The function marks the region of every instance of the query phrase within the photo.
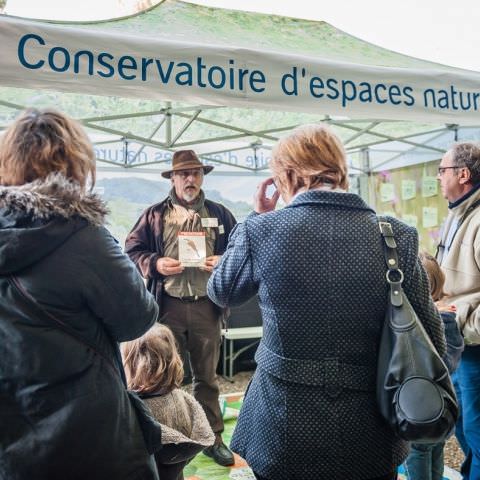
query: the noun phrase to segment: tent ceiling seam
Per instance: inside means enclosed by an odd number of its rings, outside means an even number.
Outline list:
[[[414,142],[408,141],[404,139],[400,139],[400,137],[396,137],[376,132],[371,132],[371,134],[391,141],[398,141],[406,144],[415,146],[419,147],[423,147],[437,152],[444,152],[444,150],[429,146],[425,146],[421,144]],[[342,125],[342,127],[347,128],[352,130],[361,131],[362,129],[355,127],[351,125]],[[335,121],[330,120],[330,124],[337,125]]]
[[[396,155],[373,166],[374,170],[381,166],[393,161],[405,155],[407,155],[416,148],[418,147],[412,147],[412,148],[400,153],[396,152]],[[449,129],[445,128],[442,132],[435,136],[428,139],[428,141],[431,141],[442,136],[443,136],[444,133],[449,131]]]

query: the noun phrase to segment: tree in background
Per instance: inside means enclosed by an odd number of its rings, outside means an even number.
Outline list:
[[[0,0],[0,13],[4,13],[3,12],[6,6],[7,0]]]

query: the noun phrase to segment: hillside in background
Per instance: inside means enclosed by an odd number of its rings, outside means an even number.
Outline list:
[[[96,188],[108,204],[110,211],[108,228],[123,247],[126,236],[144,210],[149,206],[163,200],[168,194],[171,186],[166,182],[161,182],[133,177],[124,177],[122,178],[115,178],[101,179],[97,181]],[[245,201],[233,201],[226,198],[217,190],[211,190],[205,189],[206,197],[227,207],[240,222],[252,211],[252,206]]]
[[[170,189],[170,184],[165,181],[160,182],[134,177],[124,177],[120,178],[107,178],[98,180],[96,186],[101,192],[103,197],[107,202],[116,199],[123,199],[129,202],[137,204],[150,205],[158,202],[164,199],[167,195]]]

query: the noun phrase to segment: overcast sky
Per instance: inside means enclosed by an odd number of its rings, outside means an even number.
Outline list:
[[[403,0],[394,2],[386,0],[254,0],[199,0],[192,2],[218,7],[247,10],[326,21],[351,34],[381,46],[413,56],[464,68],[480,71],[480,56],[478,52],[480,41],[480,0]],[[7,0],[7,13],[24,17],[77,20],[108,18],[124,15],[128,12],[119,9],[119,0]],[[122,0],[125,5],[131,4],[132,0]]]

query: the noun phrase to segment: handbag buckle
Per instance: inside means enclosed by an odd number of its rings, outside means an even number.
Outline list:
[[[385,240],[385,242],[388,247],[393,249],[397,247],[394,236],[392,227],[390,223],[388,222],[379,221],[378,224],[382,235]]]
[[[388,269],[386,273],[386,280],[390,285],[395,284],[402,284],[404,279],[404,275],[402,270],[400,269]],[[391,273],[395,274],[399,274],[399,278],[397,279],[393,279],[389,277]]]

